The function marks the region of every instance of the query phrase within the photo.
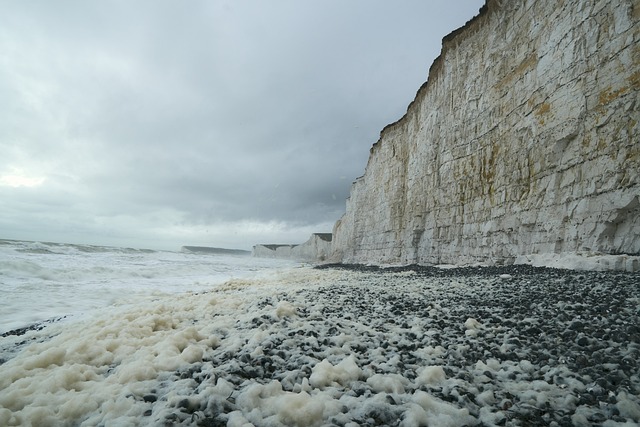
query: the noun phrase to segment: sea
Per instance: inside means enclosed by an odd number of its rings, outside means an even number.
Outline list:
[[[50,320],[69,320],[81,318],[95,310],[114,305],[135,304],[142,301],[167,295],[208,291],[232,279],[252,279],[278,269],[293,267],[300,264],[293,261],[257,258],[247,255],[219,254],[207,252],[142,250],[138,249],[88,245],[9,240],[0,240],[0,334]]]

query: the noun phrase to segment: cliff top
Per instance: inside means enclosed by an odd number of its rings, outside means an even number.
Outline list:
[[[439,73],[442,72],[444,59],[445,54],[451,49],[455,48],[456,44],[473,34],[472,30],[483,24],[481,20],[499,7],[498,0],[485,0],[485,4],[479,9],[479,14],[468,21],[462,26],[443,37],[442,42],[442,47],[440,55],[435,59],[429,69],[427,80],[421,86],[418,90],[412,102],[410,102],[404,115],[396,121],[387,125],[381,130],[379,140],[373,144],[371,151],[375,147],[382,138],[383,134],[391,128],[403,122],[407,116],[413,105],[421,94],[428,89],[430,82],[435,80]]]
[[[280,247],[288,247],[292,248],[300,245],[296,244],[259,244],[254,246],[261,246],[271,250],[275,250]]]
[[[313,235],[317,236],[322,240],[326,241],[327,242],[331,242],[332,240],[332,233],[313,233]]]

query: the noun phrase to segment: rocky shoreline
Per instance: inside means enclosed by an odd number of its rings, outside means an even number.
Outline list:
[[[139,425],[262,426],[302,425],[335,426],[421,426],[632,426],[640,422],[640,377],[637,366],[640,351],[640,277],[634,273],[573,271],[523,266],[445,269],[414,266],[382,269],[377,267],[334,265],[297,272],[286,284],[270,287],[234,282],[196,298],[241,296],[244,302],[227,311],[200,313],[189,323],[204,325],[214,339],[208,349],[175,371],[167,371],[137,385],[127,382],[125,397]],[[104,414],[85,415],[79,424],[108,419]],[[114,375],[125,366],[111,366]]]
[[[249,322],[236,325],[241,330],[264,330],[265,339],[232,350],[221,345],[206,362],[176,376],[191,381],[192,393],[178,403],[167,419],[177,423],[192,418],[200,425],[241,425],[248,420],[259,426],[264,413],[250,413],[257,403],[246,401],[247,389],[267,401],[272,391],[266,390],[277,379],[279,392],[328,394],[341,405],[336,414],[322,419],[318,425],[421,425],[428,420],[439,420],[440,425],[505,425],[540,426],[604,425],[632,425],[640,415],[640,381],[637,368],[640,351],[640,281],[636,274],[576,272],[524,266],[445,269],[415,266],[383,269],[374,266],[322,266],[363,272],[358,283],[338,283],[297,292],[294,300],[288,294],[256,302],[258,310],[282,299],[305,302],[307,306],[296,310],[296,315],[278,320],[269,316],[255,317]],[[194,396],[211,375],[228,382],[229,396],[206,406]],[[308,419],[286,418],[273,414],[269,425],[304,425]],[[426,398],[424,414],[415,410],[416,396]],[[323,362],[330,378],[318,374]],[[162,398],[155,394],[147,400]]]

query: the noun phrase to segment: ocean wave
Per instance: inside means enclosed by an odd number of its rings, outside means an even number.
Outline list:
[[[293,265],[289,262],[222,255],[205,255],[164,251],[145,251],[123,248],[15,241],[4,240],[0,246],[0,289],[4,293],[0,305],[0,333],[26,326],[33,322],[45,320],[50,317],[81,314],[99,307],[107,306],[125,298],[166,293],[178,293],[210,289],[231,278],[252,276],[278,266]]]

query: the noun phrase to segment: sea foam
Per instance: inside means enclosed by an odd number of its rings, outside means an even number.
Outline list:
[[[156,295],[204,291],[231,278],[250,278],[271,269],[292,266],[296,263],[280,260],[267,260],[241,256],[142,250],[96,246],[0,240],[0,273],[3,296],[0,306],[0,334],[52,318],[77,315],[114,304],[132,303]]]

